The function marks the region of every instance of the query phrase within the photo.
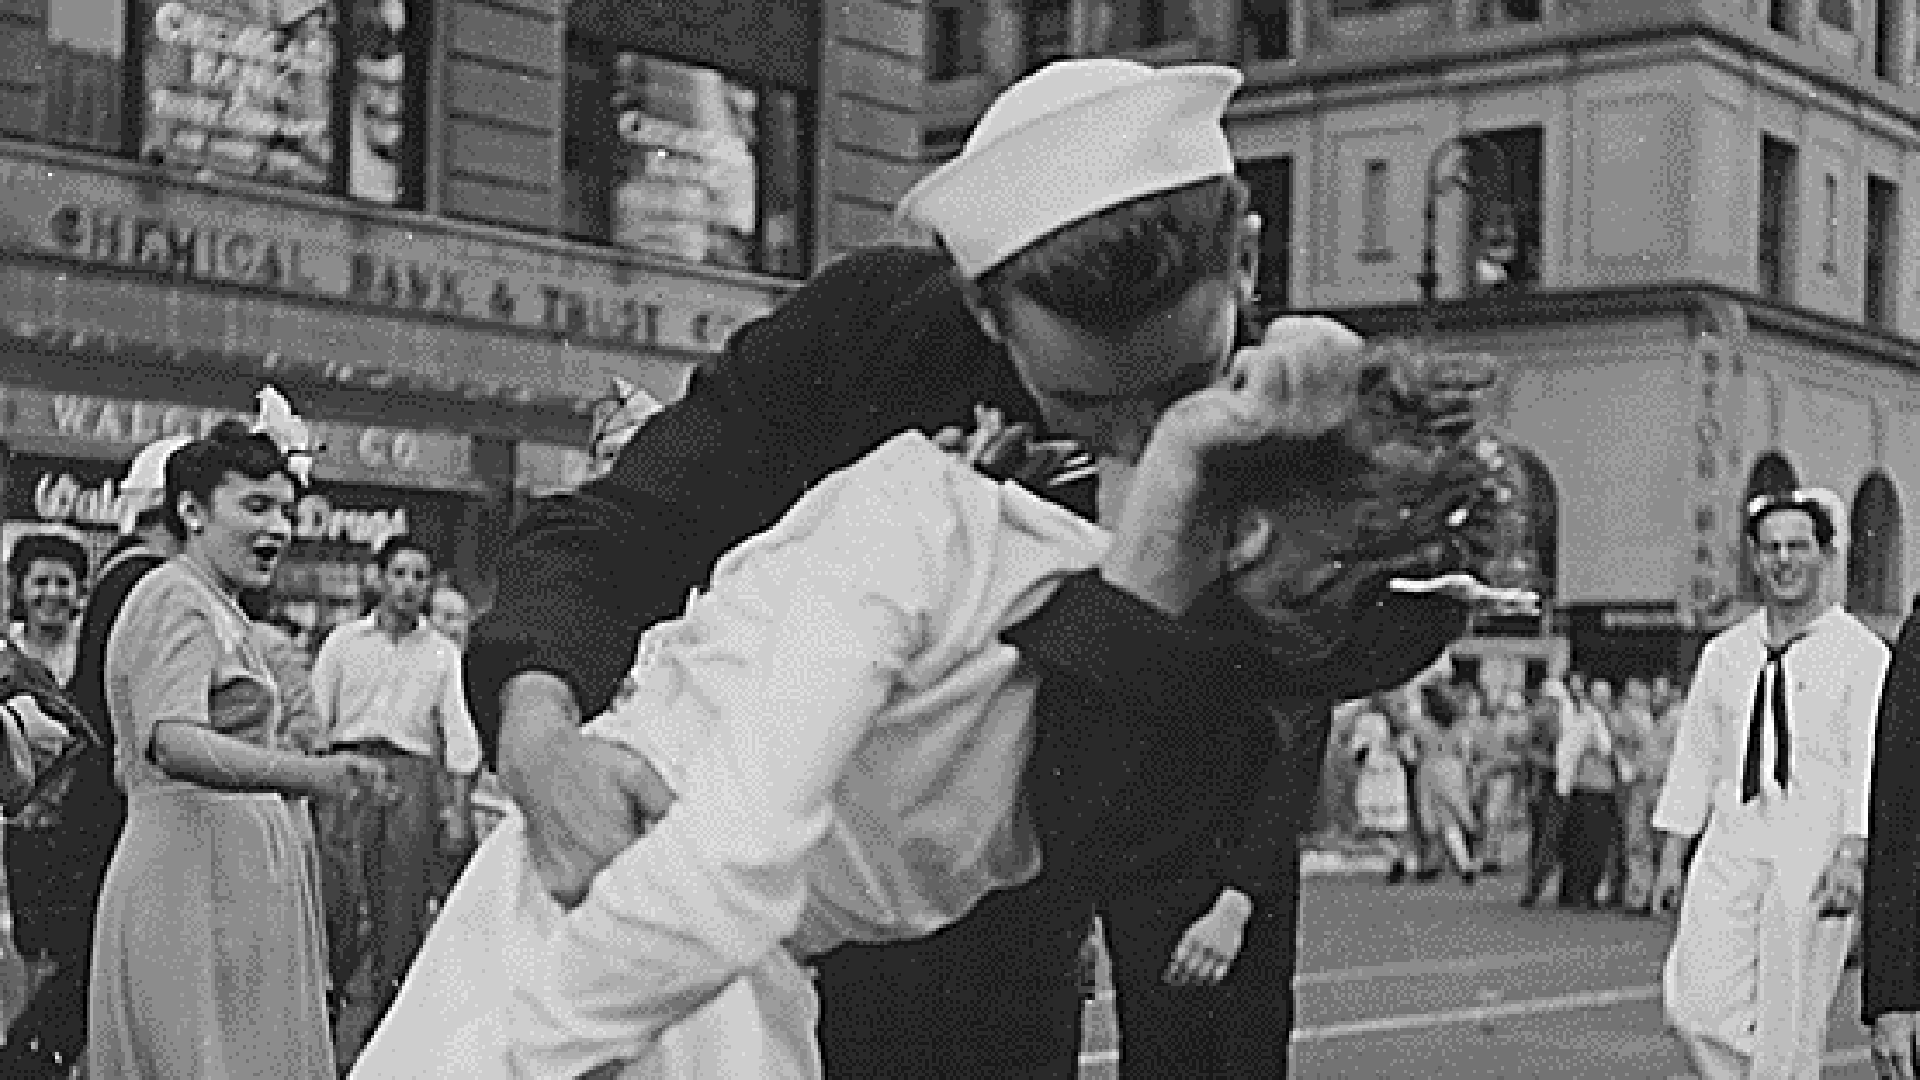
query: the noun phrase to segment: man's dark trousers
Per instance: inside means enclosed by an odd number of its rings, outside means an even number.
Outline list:
[[[822,1004],[819,1039],[826,1075],[832,1080],[1071,1080],[1077,1077],[1082,1003],[1077,979],[1079,950],[1091,926],[1094,902],[1084,889],[1064,886],[1045,875],[1024,887],[989,894],[967,917],[927,939],[902,943],[845,946],[815,961]]]
[[[1222,983],[1207,987],[1171,986],[1163,979],[1185,930],[1212,907],[1218,895],[1218,883],[1209,881],[1142,881],[1101,903],[1101,918],[1113,969],[1122,1044],[1119,1074],[1122,1080],[1286,1080],[1294,1009],[1292,978],[1296,960],[1299,896],[1296,851],[1296,873],[1278,875],[1276,893],[1256,900],[1244,930],[1241,948]]]

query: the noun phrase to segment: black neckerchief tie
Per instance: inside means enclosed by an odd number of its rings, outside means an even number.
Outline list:
[[[1771,700],[1774,723],[1775,759],[1772,775],[1783,793],[1789,785],[1791,745],[1784,660],[1788,651],[1805,637],[1804,633],[1789,638],[1777,646],[1764,645],[1766,657],[1757,679],[1752,704],[1742,779],[1742,803],[1751,802],[1760,793],[1762,741],[1768,702],[1768,675],[1773,674]]]

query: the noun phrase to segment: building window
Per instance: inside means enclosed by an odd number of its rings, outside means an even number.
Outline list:
[[[1771,29],[1780,33],[1797,36],[1797,9],[1795,0],[1770,0],[1768,7],[1768,24]]]
[[[419,205],[424,64],[421,58],[427,22],[424,7],[404,0],[345,0],[341,4],[296,0],[265,11],[198,0],[141,0],[138,6],[142,103],[137,138],[140,158],[156,165],[339,192],[377,203]]]
[[[984,69],[984,9],[979,2],[938,5],[930,11],[928,21],[929,40],[927,46],[929,77],[933,79],[949,79],[980,74]]]
[[[1488,26],[1538,22],[1541,18],[1541,0],[1478,0],[1477,17],[1479,25]]]
[[[1896,278],[1899,228],[1898,187],[1894,182],[1876,176],[1868,178],[1866,197],[1867,202],[1865,248],[1863,275],[1864,318],[1869,324],[1888,329],[1893,325],[1896,305],[1892,301],[1898,294]]]
[[[1905,25],[1913,0],[1880,0],[1875,26],[1874,67],[1876,75],[1881,78],[1890,80],[1898,78],[1896,67],[1899,48],[1905,33]]]
[[[1330,0],[1330,15],[1336,18],[1387,12],[1407,7],[1425,6],[1433,0]]]
[[[1293,160],[1290,156],[1241,162],[1238,171],[1249,187],[1251,195],[1250,209],[1259,216],[1262,226],[1257,290],[1262,311],[1276,314],[1285,313],[1290,306],[1293,193]]]
[[[0,129],[57,144],[116,152],[124,149],[128,62],[128,23],[124,0],[52,0],[48,3],[12,8],[15,13],[7,19],[9,69],[0,75],[0,86],[6,89],[0,105]],[[29,19],[20,13],[33,9],[45,17]]]
[[[1757,243],[1758,287],[1764,295],[1777,299],[1788,299],[1791,286],[1792,227],[1797,151],[1791,144],[1763,135],[1761,149],[1759,214]]]
[[[1114,5],[1114,23],[1111,37],[1112,47],[1118,49],[1150,49],[1184,37],[1189,31],[1186,17],[1188,13],[1185,0],[1122,0]]]
[[[1284,59],[1292,56],[1292,0],[1242,0],[1241,19],[1242,58],[1246,60]]]
[[[1073,45],[1071,0],[1029,0],[1023,12],[1023,39],[1025,43],[1027,64],[1030,69],[1059,58],[1071,55]]]
[[[1830,276],[1836,276],[1839,272],[1839,240],[1840,222],[1839,185],[1835,174],[1826,173],[1823,178],[1824,208],[1823,229],[1823,249],[1822,270]]]
[[[1362,188],[1360,254],[1363,259],[1376,260],[1388,258],[1392,255],[1389,246],[1389,208],[1391,204],[1391,184],[1390,163],[1384,159],[1372,159],[1365,162]]]
[[[1903,545],[1902,516],[1896,489],[1885,473],[1875,470],[1863,480],[1854,498],[1847,530],[1846,571],[1847,608],[1855,613],[1896,614],[1902,613],[1900,575]]]
[[[132,155],[158,167],[283,184],[388,204],[419,205],[422,157],[425,9],[407,0],[286,0],[263,7],[194,0],[51,0],[9,19],[10,38],[7,71],[0,74],[0,131],[54,143]],[[16,81],[25,70],[41,73],[38,81]]]
[[[1531,289],[1540,283],[1542,266],[1544,130],[1537,125],[1480,133],[1498,153],[1474,146],[1469,167],[1471,179],[1467,250],[1470,261],[1467,279],[1479,293]]]
[[[568,43],[563,230],[572,236],[699,262],[786,276],[805,274],[809,123],[802,95],[794,90],[699,65],[607,47],[575,37]]]
[[[1819,0],[1817,12],[1819,18],[1823,23],[1844,31],[1852,31],[1854,27],[1854,19],[1853,0]]]

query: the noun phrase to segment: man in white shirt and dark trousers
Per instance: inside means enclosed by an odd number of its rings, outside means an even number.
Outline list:
[[[1747,507],[1745,529],[1764,606],[1706,645],[1679,723],[1675,749],[1653,822],[1665,836],[1654,902],[1668,909],[1686,892],[1664,976],[1665,1012],[1698,1074],[1710,1080],[1805,1080],[1819,1075],[1827,1015],[1842,972],[1862,893],[1876,711],[1890,651],[1871,630],[1824,596],[1823,578],[1843,543],[1836,534],[1845,506],[1825,489],[1757,496]],[[1685,864],[1687,848],[1696,835],[1701,840],[1690,871]]]
[[[378,553],[382,598],[372,613],[334,629],[320,649],[312,674],[313,691],[331,750],[375,755],[385,763],[397,789],[390,801],[323,805],[319,809],[331,975],[337,1001],[370,945],[375,1016],[385,1011],[423,939],[434,864],[444,830],[450,848],[469,844],[471,784],[482,760],[479,740],[465,701],[460,650],[421,616],[432,586],[432,556],[420,541],[404,534],[388,539]],[[443,810],[438,774],[442,747],[452,790],[451,806]],[[360,915],[363,901],[371,917],[370,941],[362,942]]]

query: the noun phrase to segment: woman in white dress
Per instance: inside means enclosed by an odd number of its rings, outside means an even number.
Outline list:
[[[922,436],[906,433],[818,485],[771,529],[729,552],[685,614],[643,637],[636,695],[589,730],[642,752],[676,791],[674,807],[597,877],[582,905],[568,912],[555,905],[528,864],[522,828],[511,819],[489,838],[450,897],[394,1006],[357,1061],[355,1078],[816,1077],[815,1000],[802,961],[846,941],[884,941],[926,935],[962,917],[987,891],[1030,880],[1040,856],[1019,801],[1018,780],[1030,741],[1034,679],[999,634],[1041,605],[1066,576],[1095,567],[1107,540],[1103,532],[1018,486],[981,476]],[[1492,443],[1468,430],[1426,431],[1416,381],[1447,376],[1410,355],[1380,351],[1336,379],[1245,356],[1230,380],[1173,407],[1232,405],[1278,416],[1255,461],[1228,463],[1217,477],[1238,542],[1225,578],[1233,597],[1259,611],[1279,647],[1316,648],[1338,635],[1347,615],[1300,604],[1343,579],[1341,562],[1371,567],[1369,539],[1436,540],[1457,510],[1490,501],[1501,465]],[[1408,538],[1396,508],[1412,501],[1434,534]]]

